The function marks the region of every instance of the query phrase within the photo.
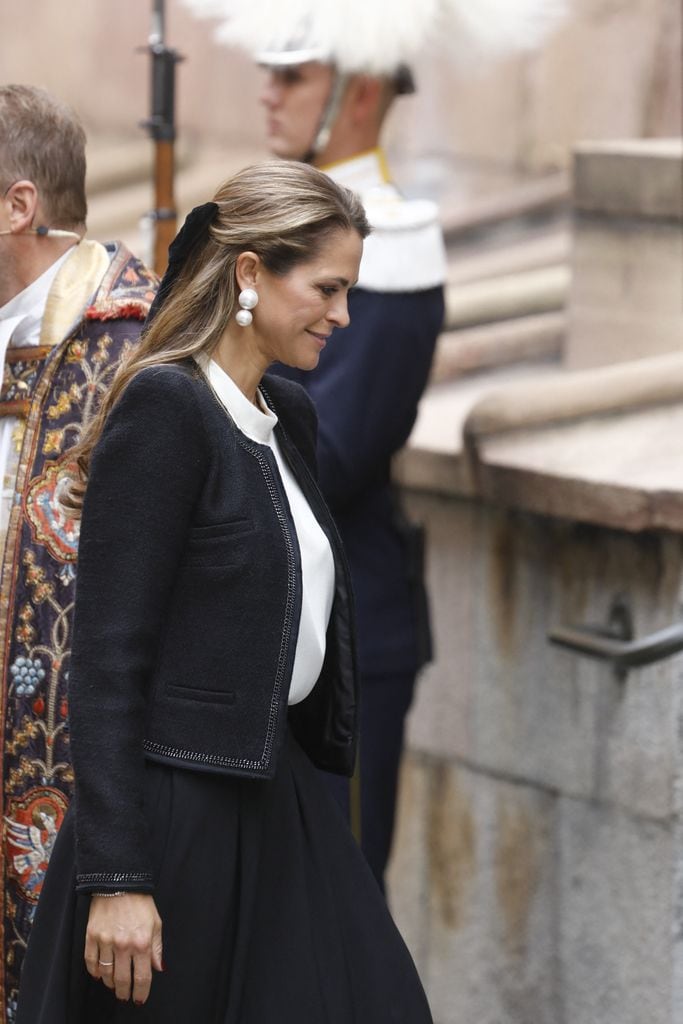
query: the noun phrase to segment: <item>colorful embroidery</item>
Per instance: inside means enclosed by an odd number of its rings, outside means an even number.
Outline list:
[[[28,792],[23,799],[10,802],[4,821],[4,844],[9,873],[17,882],[22,892],[31,903],[36,903],[40,894],[50,855],[60,826],[67,808],[67,802],[60,791],[50,787],[36,787]]]
[[[26,499],[26,514],[33,527],[33,533],[36,540],[47,547],[52,557],[59,561],[74,562],[77,557],[79,530],[79,521],[70,516],[59,501],[60,488],[73,466],[69,463],[47,463],[45,471],[31,483]]]
[[[19,656],[10,667],[10,673],[15,691],[18,696],[32,696],[41,682],[45,679],[45,670],[40,659],[32,659]]]
[[[5,358],[2,386],[0,390],[0,416],[13,415],[26,415],[38,379],[50,350],[44,347],[30,347],[32,348],[8,349]]]
[[[118,250],[95,302],[72,336],[51,351],[32,383],[33,395],[27,414],[16,479],[17,498],[10,515],[0,593],[0,677],[3,681],[4,774],[2,791],[4,832],[2,845],[3,937],[0,946],[0,1024],[9,1024],[13,1018],[21,963],[51,847],[69,801],[73,780],[69,751],[67,688],[71,645],[78,529],[57,500],[60,479],[68,468],[68,451],[80,436],[82,424],[90,419],[122,359],[130,355],[156,281],[135,258]],[[108,319],[110,314],[132,303],[137,309],[133,320]]]

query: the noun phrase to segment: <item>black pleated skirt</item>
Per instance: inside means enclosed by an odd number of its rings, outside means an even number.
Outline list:
[[[322,777],[290,736],[273,780],[253,781],[153,765],[146,767],[146,790],[157,871],[156,903],[163,922],[164,973],[155,975],[149,1000],[141,1008],[121,1001],[86,972],[82,957],[90,897],[75,895],[73,816],[67,814],[54,849],[37,911],[22,974],[17,1024],[254,1024],[430,1024],[432,1018],[414,964],[390,916],[383,897]]]

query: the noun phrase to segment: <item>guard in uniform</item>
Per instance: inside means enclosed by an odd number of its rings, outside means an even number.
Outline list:
[[[373,231],[366,239],[358,283],[349,298],[350,326],[336,333],[313,372],[280,371],[304,386],[316,405],[319,418],[318,459],[321,487],[338,524],[349,560],[356,599],[362,683],[360,761],[361,845],[379,883],[383,886],[394,826],[398,775],[406,715],[412,702],[418,670],[430,657],[431,645],[423,571],[423,538],[421,529],[406,519],[391,479],[391,460],[408,439],[427,380],[444,313],[445,250],[434,202],[404,198],[393,181],[380,143],[381,126],[394,98],[414,90],[410,69],[401,65],[381,75],[342,74],[331,53],[322,53],[300,39],[295,47],[256,55],[268,73],[261,99],[267,111],[269,144],[276,155],[310,161],[361,196]],[[344,780],[330,779],[341,803],[348,806],[348,787]]]
[[[420,0],[345,0],[339,3],[304,0],[275,4],[266,0],[182,0],[196,15],[217,18],[216,39],[243,47],[268,70],[262,99],[267,111],[267,141],[274,155],[311,162],[362,196],[373,231],[365,243],[358,286],[348,303],[352,323],[323,351],[318,369],[300,380],[316,403],[320,424],[318,455],[322,488],[337,519],[348,554],[356,592],[363,692],[361,735],[362,844],[378,879],[382,883],[393,827],[397,772],[405,717],[412,698],[417,670],[429,655],[429,638],[422,578],[421,535],[402,515],[390,479],[391,459],[409,437],[443,317],[444,248],[433,203],[404,199],[396,189],[379,143],[385,118],[395,98],[415,89],[408,65],[420,53],[441,49],[456,63],[476,61],[478,68],[500,55],[533,48],[562,20],[567,6],[563,0],[447,0],[430,5]]]

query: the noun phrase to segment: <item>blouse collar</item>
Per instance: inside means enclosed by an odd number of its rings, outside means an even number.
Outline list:
[[[217,397],[239,429],[250,439],[263,444],[271,444],[273,431],[278,422],[278,418],[267,406],[259,389],[256,394],[260,409],[251,403],[228,374],[212,359],[200,353],[194,358],[206,376]]]

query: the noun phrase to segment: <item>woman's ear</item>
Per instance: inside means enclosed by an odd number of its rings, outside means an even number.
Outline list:
[[[235,267],[235,271],[237,284],[240,290],[247,288],[256,288],[258,284],[260,274],[262,270],[262,262],[259,256],[255,253],[251,251],[244,251],[238,256]]]

